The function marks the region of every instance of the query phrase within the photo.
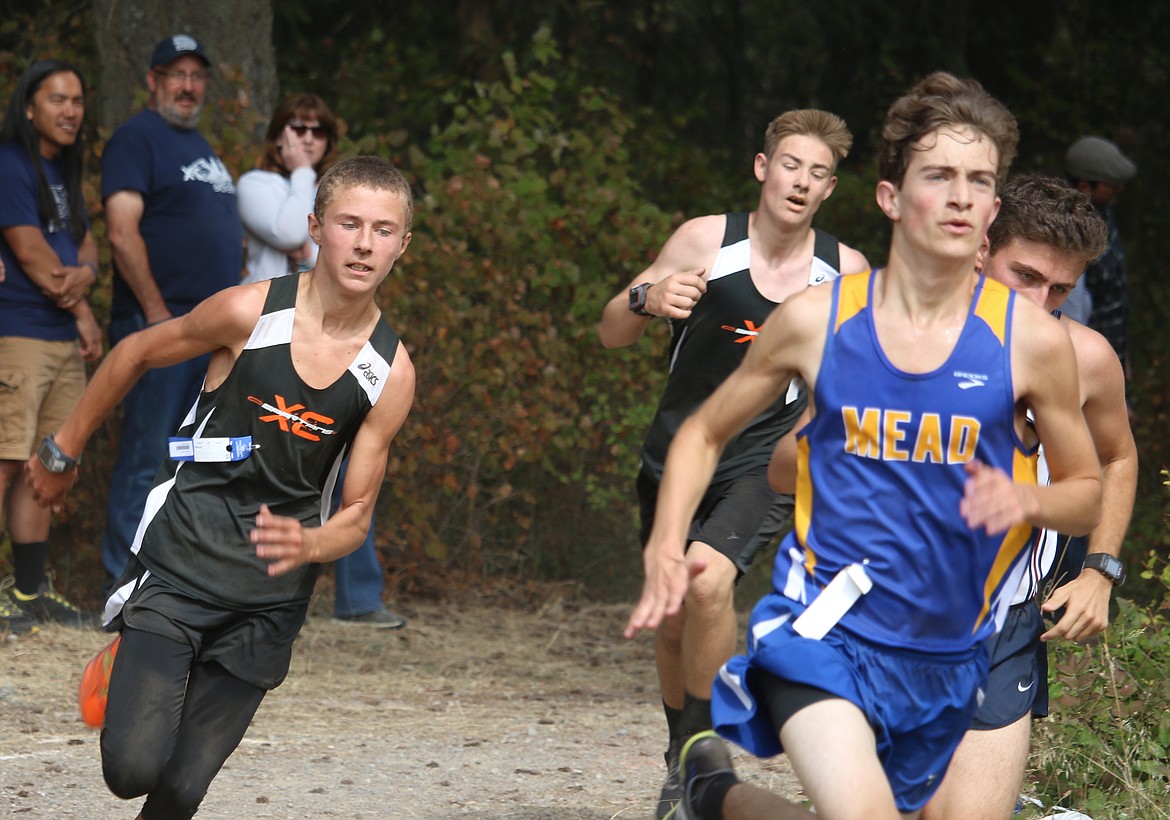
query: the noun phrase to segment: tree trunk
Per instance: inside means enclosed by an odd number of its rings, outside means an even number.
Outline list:
[[[145,77],[152,52],[159,41],[172,34],[186,33],[199,40],[212,64],[212,78],[208,90],[208,110],[210,131],[217,131],[224,114],[216,100],[231,100],[255,111],[265,124],[276,103],[278,92],[272,36],[273,12],[271,0],[207,0],[197,4],[175,3],[165,0],[93,0],[99,70],[97,82],[99,125],[106,134],[146,105]]]

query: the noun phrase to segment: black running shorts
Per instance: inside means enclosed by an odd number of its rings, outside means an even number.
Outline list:
[[[766,464],[734,479],[711,485],[703,497],[691,526],[688,542],[701,541],[726,556],[737,566],[740,576],[747,571],[757,554],[790,526],[793,503],[792,496],[778,494],[769,486]],[[640,541],[645,545],[653,525],[659,483],[644,467],[636,480],[642,521]]]

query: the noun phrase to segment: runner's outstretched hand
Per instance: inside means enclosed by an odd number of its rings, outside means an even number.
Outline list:
[[[677,614],[681,607],[691,580],[707,568],[707,561],[703,559],[688,561],[682,553],[665,557],[648,548],[644,551],[645,579],[641,598],[627,624],[624,634],[626,638],[633,638],[640,630],[654,630],[665,617]]]

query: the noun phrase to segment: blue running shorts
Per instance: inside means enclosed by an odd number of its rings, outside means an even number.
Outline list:
[[[986,640],[985,645],[989,658],[989,672],[984,697],[973,719],[971,728],[977,730],[992,730],[1011,725],[1030,712],[1034,718],[1046,717],[1048,713],[1048,679],[1047,645],[1038,638],[1044,630],[1042,614],[1037,602],[1030,601],[1011,606],[1001,630]]]
[[[899,812],[914,812],[926,804],[940,783],[955,749],[971,723],[987,672],[987,655],[982,643],[963,653],[929,654],[871,644],[837,627],[820,640],[804,639],[790,626],[806,607],[773,591],[755,607],[747,634],[748,654],[733,657],[720,669],[712,691],[712,718],[719,734],[763,758],[782,753],[778,729],[747,685],[749,669],[759,668],[782,680],[817,688],[859,706],[875,732],[878,755],[891,785]]]

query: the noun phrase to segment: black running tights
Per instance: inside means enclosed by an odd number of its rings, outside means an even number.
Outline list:
[[[101,737],[103,773],[111,792],[124,799],[148,795],[141,812],[144,820],[186,820],[194,815],[212,780],[241,741],[266,691],[232,675],[217,663],[196,663],[191,645],[127,627],[124,631],[111,676],[106,721]]]

